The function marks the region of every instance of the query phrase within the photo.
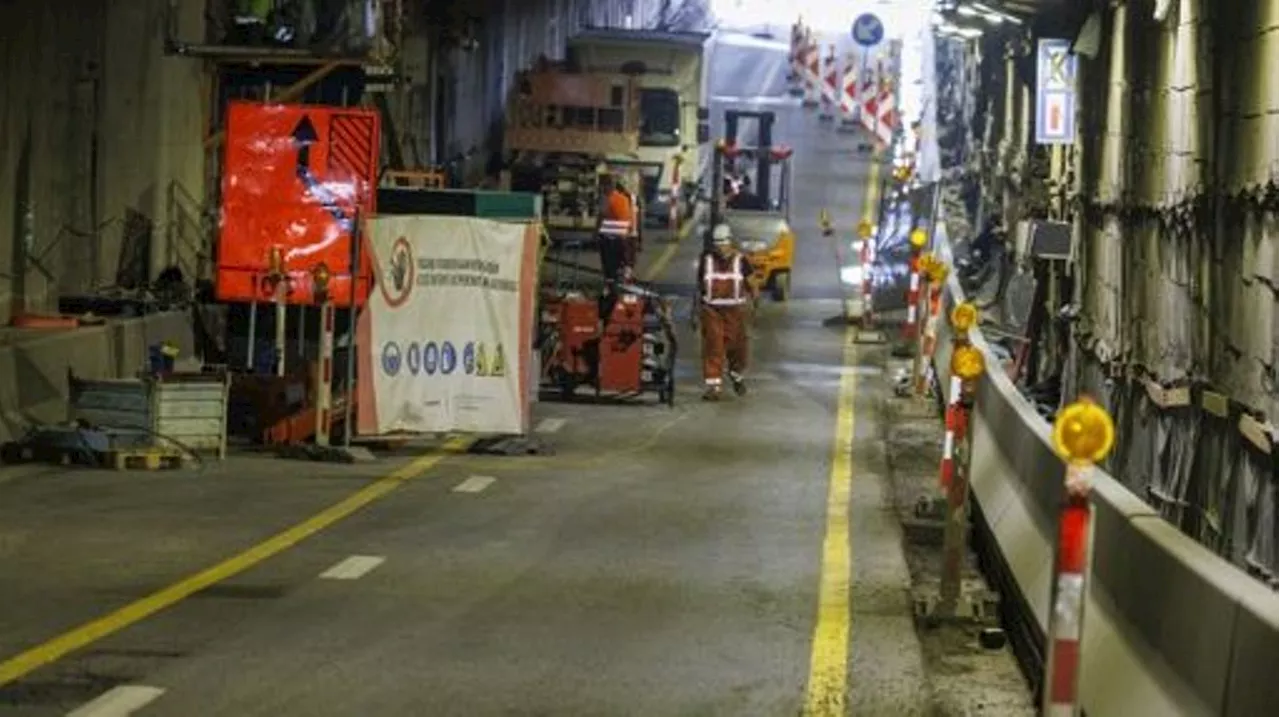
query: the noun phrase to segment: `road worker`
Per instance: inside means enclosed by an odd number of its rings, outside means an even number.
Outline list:
[[[622,263],[621,275],[625,283],[633,283],[637,256],[641,247],[640,225],[642,218],[640,214],[638,201],[635,192],[628,189],[625,183],[619,179],[615,179],[615,185],[618,191],[625,195],[630,203],[630,223],[626,240],[623,244]]]
[[[599,183],[601,203],[600,218],[597,233],[601,269],[606,283],[613,283],[617,281],[625,266],[631,266],[634,261],[634,252],[629,252],[630,237],[635,222],[633,201],[619,186],[612,174],[602,170]]]
[[[725,224],[719,224],[713,230],[709,249],[700,256],[697,279],[698,290],[694,316],[701,325],[704,382],[705,386],[704,400],[719,400],[727,364],[727,377],[738,395],[746,395],[744,378],[748,357],[747,310],[754,290],[749,281],[753,269],[733,244],[731,229]]]

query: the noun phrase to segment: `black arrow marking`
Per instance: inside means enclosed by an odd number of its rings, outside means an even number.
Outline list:
[[[309,116],[304,114],[292,131],[291,136],[297,152],[296,163],[296,175],[303,184],[308,194],[319,200],[321,204],[337,222],[344,232],[351,232],[352,223],[342,210],[336,197],[319,182],[311,171],[310,162],[310,146],[319,141],[319,135]]]
[[[310,175],[310,151],[311,145],[318,141],[319,137],[314,125],[308,115],[303,115],[293,130],[291,135],[297,152],[296,171],[299,178],[304,180]]]

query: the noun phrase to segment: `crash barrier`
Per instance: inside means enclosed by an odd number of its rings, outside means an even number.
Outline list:
[[[378,290],[373,292],[359,322],[359,375],[358,432],[363,435],[457,432],[498,435],[523,435],[529,431],[533,332],[539,234],[537,224],[436,215],[378,217],[369,221],[369,246],[378,275]]]
[[[15,331],[4,337],[5,344],[0,346],[0,443],[20,438],[28,426],[37,423],[59,423],[67,420],[70,403],[68,374],[90,379],[131,377],[148,366],[150,347],[165,341],[175,346],[179,356],[192,356],[196,346],[191,311],[157,312],[138,318],[108,320],[105,324],[24,336]]]
[[[1098,468],[1092,477],[1093,545],[1081,649],[1080,704],[1087,715],[1267,715],[1277,713],[1277,640],[1280,635],[1276,594],[1182,533],[1116,480]],[[1042,680],[1058,513],[1061,505],[1065,465],[1052,448],[1049,425],[1006,376],[990,346],[977,328],[969,331],[972,344],[982,350],[989,368],[979,380],[972,424],[971,486],[981,538],[991,549],[996,582],[1001,584],[1007,618],[1031,626],[1021,646],[1016,628],[1011,635],[1024,666],[1038,684]],[[952,328],[940,321],[938,345],[932,361],[940,385],[949,386]],[[965,298],[954,274],[948,281],[943,299],[945,313]],[[936,252],[950,264],[950,248],[940,226]]]

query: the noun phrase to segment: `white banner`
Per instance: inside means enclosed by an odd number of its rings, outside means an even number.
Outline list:
[[[385,216],[369,220],[366,233],[379,287],[371,295],[361,321],[359,432],[365,434],[456,432],[491,434],[525,434],[529,426],[529,389],[538,236],[534,226],[455,216]]]

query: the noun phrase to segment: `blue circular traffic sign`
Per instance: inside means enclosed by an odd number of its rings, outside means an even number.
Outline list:
[[[854,42],[867,49],[878,44],[884,39],[884,26],[880,19],[872,13],[864,13],[856,18],[851,29],[851,34]]]
[[[381,363],[384,373],[391,377],[397,376],[401,368],[402,359],[400,347],[396,342],[387,342],[384,346],[381,356]]]
[[[439,363],[439,347],[437,343],[433,341],[426,343],[423,349],[422,364],[423,362],[423,372],[427,375],[432,375],[436,373]]]
[[[419,343],[415,341],[410,343],[405,353],[405,363],[410,373],[415,376],[419,374],[422,366],[422,356],[421,347]]]
[[[445,341],[441,350],[441,365],[440,369],[442,374],[447,375],[451,374],[456,368],[458,359],[457,352],[454,346],[451,342]]]

